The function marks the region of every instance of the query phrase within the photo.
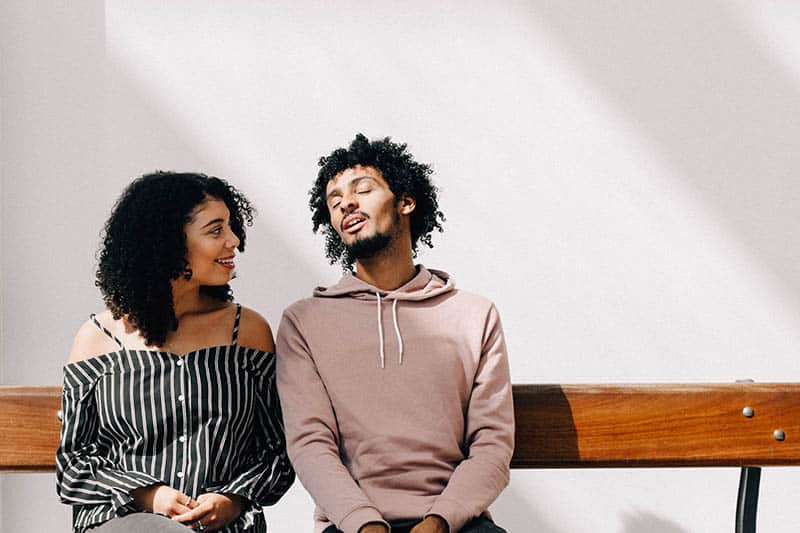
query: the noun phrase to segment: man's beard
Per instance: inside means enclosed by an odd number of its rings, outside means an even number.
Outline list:
[[[360,260],[372,258],[387,247],[391,241],[391,234],[386,234],[379,233],[362,239],[358,239],[349,245],[345,245],[348,253],[351,258],[355,260]]]

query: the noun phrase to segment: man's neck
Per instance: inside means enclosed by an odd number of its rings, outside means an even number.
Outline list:
[[[387,291],[392,291],[408,283],[417,273],[413,261],[410,252],[406,258],[391,257],[384,255],[379,255],[375,257],[363,260],[356,261],[356,271],[355,276],[361,280],[379,289]]]

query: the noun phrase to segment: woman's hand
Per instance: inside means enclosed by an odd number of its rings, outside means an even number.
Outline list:
[[[197,505],[187,512],[171,517],[175,520],[196,530],[212,531],[223,527],[237,518],[243,512],[247,500],[240,496],[232,494],[206,493],[197,497]]]
[[[171,518],[175,516],[187,513],[197,506],[198,502],[193,500],[187,495],[171,487],[162,484],[158,484],[135,489],[132,493],[134,501],[139,508],[143,510],[167,516]]]

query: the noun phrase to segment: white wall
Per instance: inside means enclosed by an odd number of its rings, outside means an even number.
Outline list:
[[[3,122],[3,111],[4,107],[3,98],[4,91],[0,90],[0,232],[2,231],[3,211],[3,175],[4,169],[3,130],[2,126]],[[3,318],[4,300],[4,291],[0,291],[0,339],[4,338]],[[2,529],[3,520],[3,506],[4,502],[2,496],[4,491],[3,486],[4,481],[2,476],[0,476],[0,529]],[[2,345],[0,345],[0,383],[6,383],[3,371],[4,363],[3,365],[4,358]],[[3,273],[2,269],[3,265],[3,252],[2,241],[0,241],[0,287],[5,288],[3,281]],[[4,64],[3,58],[5,46],[0,46],[0,65]],[[0,76],[0,87],[2,84],[2,79]]]
[[[494,298],[503,314],[515,382],[675,381],[800,380],[800,208],[800,9],[791,3],[683,1],[662,4],[569,2],[430,3],[137,1],[36,2],[5,0],[0,8],[0,121],[2,335],[0,378],[4,384],[57,384],[74,329],[101,304],[92,280],[98,233],[115,197],[132,177],[156,169],[198,170],[228,178],[253,198],[261,211],[234,287],[242,302],[260,310],[276,327],[283,307],[339,274],[325,263],[321,239],[311,236],[307,197],[319,156],[349,141],[356,132],[405,140],[420,160],[433,163],[448,224],[421,261],[453,272],[459,285]],[[492,510],[509,531],[663,533],[731,530],[738,472],[725,470],[518,471]],[[56,503],[52,475],[2,477],[2,531],[68,531],[69,509]],[[759,531],[798,531],[798,470],[767,469],[762,478]],[[274,531],[310,530],[310,501],[299,484],[268,515]]]

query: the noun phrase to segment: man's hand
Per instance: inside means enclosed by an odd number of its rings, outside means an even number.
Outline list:
[[[389,533],[389,530],[385,524],[381,523],[368,523],[363,526],[359,529],[359,533]]]
[[[132,493],[136,506],[142,510],[160,514],[170,517],[189,512],[193,508],[197,506],[198,502],[193,500],[187,495],[171,487],[161,484],[157,484],[135,489]]]
[[[435,515],[430,515],[412,529],[410,533],[449,533],[449,527],[446,521],[442,517]]]
[[[240,496],[231,494],[207,493],[198,496],[196,506],[184,513],[171,517],[175,520],[196,530],[213,531],[221,528],[239,517],[245,506],[247,500]]]

